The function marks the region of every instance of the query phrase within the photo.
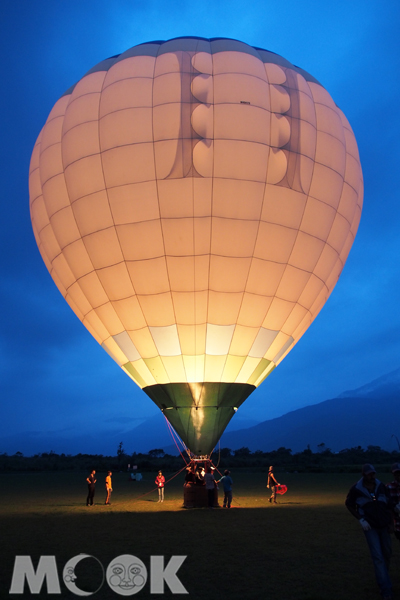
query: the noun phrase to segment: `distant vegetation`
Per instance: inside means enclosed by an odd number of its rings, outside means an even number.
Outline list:
[[[313,452],[309,447],[301,452],[292,453],[291,449],[282,447],[272,452],[251,451],[246,446],[236,450],[223,448],[214,452],[212,456],[213,463],[220,469],[245,469],[249,471],[266,470],[271,464],[277,472],[330,472],[335,473],[360,472],[360,466],[365,463],[372,463],[378,471],[390,471],[391,463],[400,462],[400,451],[387,452],[378,446],[368,446],[366,450],[359,446],[334,453],[322,443],[318,445],[318,452]],[[114,471],[125,471],[135,465],[138,472],[156,471],[160,469],[171,472],[177,472],[185,466],[183,458],[166,454],[162,449],[154,449],[145,454],[141,453],[128,454],[124,451],[122,441],[116,450],[116,456],[80,454],[74,455],[58,454],[52,451],[28,457],[19,452],[12,455],[0,454],[0,471],[57,471],[88,470],[106,471],[110,469]],[[184,454],[186,463],[189,458]]]

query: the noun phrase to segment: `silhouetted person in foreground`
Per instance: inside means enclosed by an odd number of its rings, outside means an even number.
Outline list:
[[[391,499],[394,505],[394,510],[395,514],[394,519],[394,534],[400,542],[400,476],[400,463],[394,463],[391,469],[394,479],[391,483],[387,484]]]
[[[391,555],[391,539],[390,532],[393,520],[393,513],[391,509],[393,505],[387,487],[376,478],[376,471],[370,463],[362,466],[362,477],[349,491],[345,503],[346,507],[359,522],[363,530],[370,552],[374,567],[376,579],[382,595],[383,600],[392,600],[392,586],[389,574],[389,566]]]
[[[95,476],[96,471],[92,470],[90,475],[88,476],[86,480],[88,484],[88,494],[86,504],[87,506],[91,506],[94,504],[95,486],[96,481]]]

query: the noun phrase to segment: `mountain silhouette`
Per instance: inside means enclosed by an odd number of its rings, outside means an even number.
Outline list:
[[[221,439],[221,446],[236,449],[247,447],[253,451],[258,450],[269,451],[282,447],[290,448],[294,452],[302,451],[309,446],[313,451],[317,451],[320,444],[335,451],[358,446],[365,448],[370,445],[375,445],[387,450],[399,449],[395,436],[400,437],[399,401],[400,397],[400,368],[355,390],[344,392],[336,398],[290,412],[278,418],[268,420],[247,429],[224,433]]]
[[[245,446],[252,450],[272,451],[281,447],[289,448],[294,452],[302,451],[309,446],[315,452],[321,444],[333,451],[359,446],[365,448],[372,444],[386,450],[397,450],[400,437],[399,401],[400,397],[400,368],[359,388],[341,393],[338,397],[292,411],[282,416],[256,424],[239,413],[231,422],[221,439],[220,446],[236,450]],[[14,453],[20,451],[26,455],[53,451],[57,453],[116,455],[118,446],[121,441],[128,456],[135,452],[147,453],[151,449],[161,449],[170,454],[178,454],[179,450],[174,443],[163,414],[159,412],[135,427],[131,422],[120,424],[107,424],[107,430],[83,434],[67,429],[63,431],[27,431],[17,434],[0,436],[0,452]]]

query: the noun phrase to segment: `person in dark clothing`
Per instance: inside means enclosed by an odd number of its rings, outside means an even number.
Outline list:
[[[223,506],[225,508],[231,508],[232,498],[232,489],[233,481],[230,475],[230,470],[225,470],[223,475],[220,480],[217,481],[217,484],[222,483],[224,491],[224,495]]]
[[[187,467],[186,470],[184,486],[189,486],[195,483],[196,481],[195,467],[191,465],[192,466]]]
[[[88,476],[86,480],[88,484],[88,494],[86,504],[87,506],[91,506],[94,504],[95,486],[96,481],[95,476],[96,471],[92,470],[90,475]]]
[[[362,466],[362,478],[354,485],[350,489],[346,498],[345,505],[352,515],[357,518],[364,532],[374,566],[376,579],[382,595],[383,600],[392,600],[392,586],[389,574],[389,567],[391,556],[391,541],[390,532],[393,521],[392,502],[389,491],[383,483],[376,479],[376,471],[370,463]]]
[[[271,488],[271,497],[269,498],[269,502],[272,503],[277,503],[276,500],[276,486],[279,485],[273,473],[273,466],[270,466],[269,469],[268,473],[267,488]]]
[[[394,534],[396,538],[400,541],[400,463],[393,463],[391,470],[395,479],[387,485],[394,507],[395,514],[394,521]]]
[[[197,466],[195,473],[195,481],[196,485],[204,485],[205,470],[204,467]]]

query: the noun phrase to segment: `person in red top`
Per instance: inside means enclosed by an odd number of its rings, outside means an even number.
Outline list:
[[[159,498],[157,502],[163,502],[164,500],[164,494],[165,478],[162,474],[162,471],[160,470],[155,480],[155,484],[157,485]]]
[[[395,480],[385,486],[388,488],[392,500],[394,505],[394,510],[395,514],[394,519],[394,535],[400,542],[400,479],[400,463],[393,463],[391,470]]]

